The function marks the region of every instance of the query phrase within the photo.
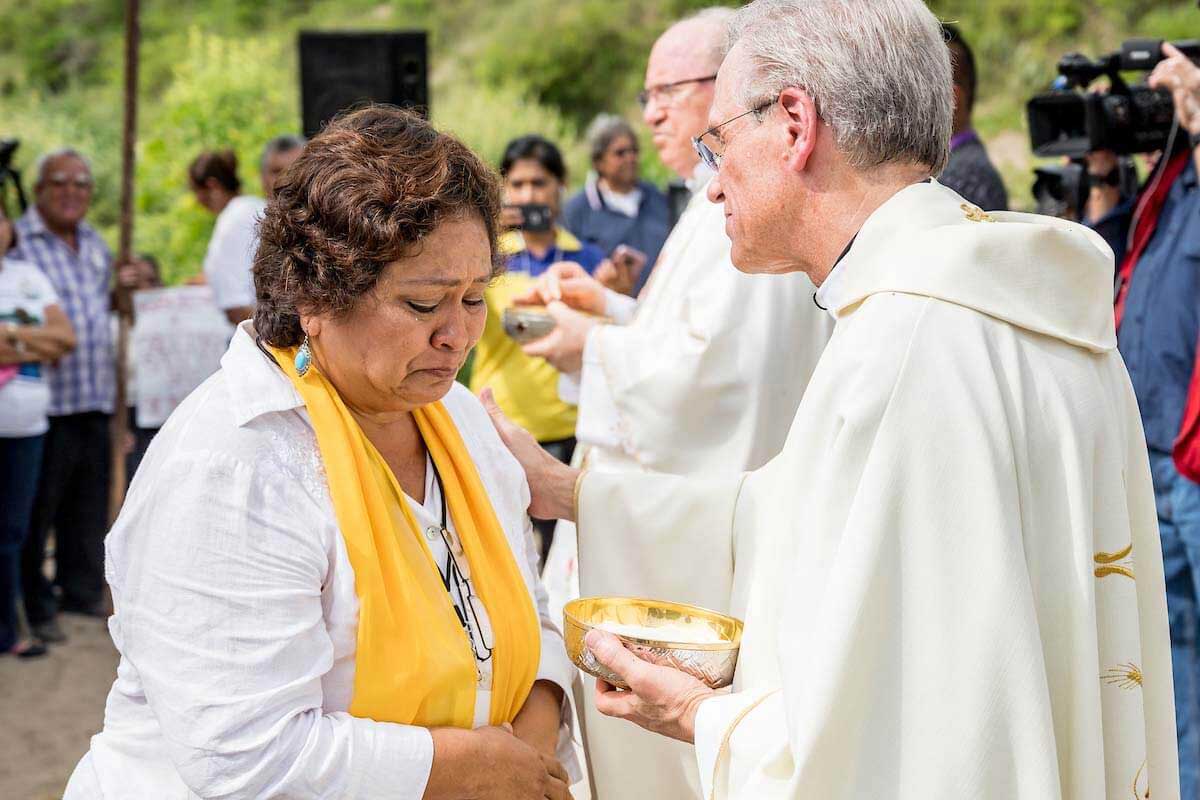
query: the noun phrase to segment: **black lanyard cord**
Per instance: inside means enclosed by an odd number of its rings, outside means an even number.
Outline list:
[[[470,602],[473,592],[469,580],[459,569],[452,549],[448,527],[448,502],[442,479],[432,456],[429,460],[432,469],[441,505],[441,523],[440,532],[447,550],[446,569],[440,575],[443,585],[449,596],[457,617],[465,630],[472,644],[472,649],[476,650],[476,634],[467,617],[467,610],[471,608],[471,615],[475,616],[474,610]],[[479,627],[479,643],[487,653],[481,658],[477,650],[476,655],[482,662],[490,659],[493,649],[483,640],[482,621],[477,619],[474,626]],[[456,588],[459,602],[454,603],[454,592]],[[466,596],[462,590],[466,586]]]

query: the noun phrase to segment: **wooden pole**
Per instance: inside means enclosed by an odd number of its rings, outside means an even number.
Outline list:
[[[120,220],[118,264],[131,263],[133,255],[134,179],[136,152],[138,84],[140,32],[139,17],[139,0],[125,0],[125,71]],[[129,430],[126,394],[128,341],[132,312],[131,292],[118,284],[115,293],[118,316],[116,367],[116,399],[112,428],[112,477],[109,514],[109,526],[114,522],[124,499],[126,481],[125,446]]]

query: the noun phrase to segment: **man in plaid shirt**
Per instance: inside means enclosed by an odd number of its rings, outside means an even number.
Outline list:
[[[34,634],[46,641],[61,641],[64,637],[54,618],[59,610],[106,617],[103,572],[103,540],[106,529],[110,474],[110,421],[115,399],[115,359],[109,319],[113,257],[105,242],[85,220],[95,186],[88,161],[75,150],[59,150],[43,156],[37,164],[36,202],[15,225],[19,244],[12,255],[37,265],[51,281],[78,336],[78,348],[47,370],[51,389],[50,424],[30,532],[23,551],[22,578],[27,614]],[[62,591],[58,599],[42,571],[48,532],[55,530],[56,583]]]

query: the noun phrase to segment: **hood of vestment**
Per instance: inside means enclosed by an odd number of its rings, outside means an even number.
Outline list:
[[[1018,327],[1102,354],[1117,347],[1112,305],[1115,255],[1100,236],[1082,225],[1041,215],[1010,212],[984,212],[936,181],[910,185],[893,196],[869,217],[843,260],[838,264],[837,291],[830,310],[840,319],[867,298],[878,293],[902,293],[925,296],[970,308]]]

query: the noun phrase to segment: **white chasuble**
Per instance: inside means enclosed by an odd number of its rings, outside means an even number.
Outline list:
[[[906,187],[870,217],[839,266],[828,300],[838,325],[806,391],[782,454],[751,474],[703,483],[671,476],[586,474],[579,497],[580,537],[638,564],[671,552],[656,568],[701,582],[735,568],[734,609],[747,625],[732,693],[703,703],[696,724],[696,753],[706,796],[747,800],[1007,800],[1179,798],[1170,655],[1161,557],[1147,455],[1134,395],[1115,343],[1111,305],[1112,255],[1096,234],[1073,224],[1031,215],[981,212],[944,187],[931,183]]]
[[[805,275],[761,276],[742,274],[732,266],[722,206],[709,202],[700,187],[667,242],[629,325],[606,325],[592,332],[584,357],[577,435],[591,470],[622,473],[661,472],[701,476],[758,468],[781,450],[807,382],[832,331],[832,319],[813,304],[814,287]],[[586,541],[577,552],[574,525],[560,523],[544,577],[553,600],[583,595],[667,596],[720,610],[729,609],[732,574],[727,570],[699,584],[683,565],[722,545],[724,534],[715,527],[712,540],[695,543],[699,549],[677,554],[668,542],[661,549],[644,541],[636,551],[618,551]],[[590,767],[599,800],[652,797],[656,800],[688,800],[699,796],[699,780],[690,748],[600,716],[591,705],[589,680],[584,714]],[[578,565],[578,590],[570,581]]]

